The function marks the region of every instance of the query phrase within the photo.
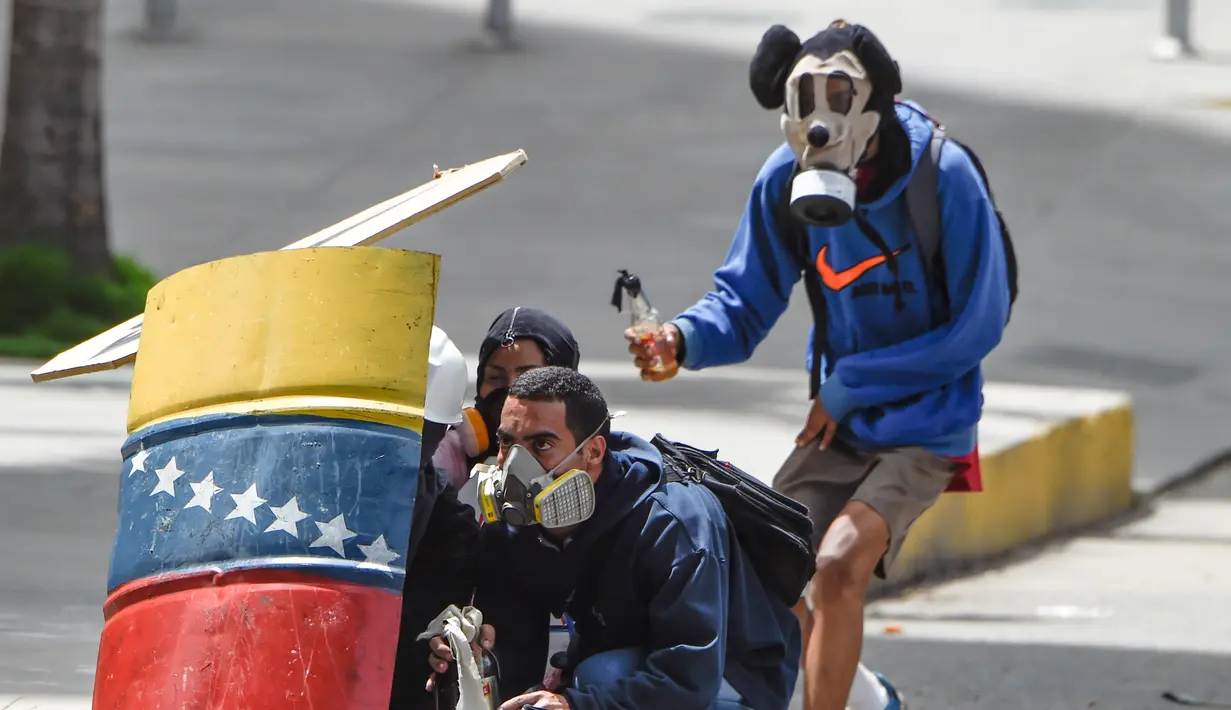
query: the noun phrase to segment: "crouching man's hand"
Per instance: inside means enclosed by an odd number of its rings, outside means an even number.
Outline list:
[[[430,652],[429,663],[436,673],[443,673],[447,671],[450,663],[454,661],[452,650],[445,638],[437,636],[431,638],[428,644]],[[471,644],[473,654],[477,660],[483,651],[489,651],[494,647],[495,639],[494,628],[490,625],[485,624],[480,627],[480,632],[477,640]],[[427,681],[426,688],[427,692],[433,692],[435,688],[435,675],[431,675]]]
[[[544,710],[569,710],[570,706],[566,698],[548,691],[536,691],[512,698],[501,705],[499,710],[518,710],[529,707],[540,708]]]

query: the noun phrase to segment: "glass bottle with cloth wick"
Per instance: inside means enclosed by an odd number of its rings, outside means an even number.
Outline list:
[[[680,367],[671,353],[663,353],[656,338],[661,324],[658,317],[658,313],[645,296],[640,278],[626,270],[621,269],[614,288],[612,305],[622,313],[624,296],[629,297],[631,328],[636,335],[637,341],[647,353],[649,359],[648,370],[656,374],[671,374]]]

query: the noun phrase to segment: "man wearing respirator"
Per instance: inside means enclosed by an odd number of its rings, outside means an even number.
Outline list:
[[[662,457],[650,443],[628,433],[613,432],[605,399],[591,380],[571,369],[550,365],[525,372],[509,388],[498,431],[497,466],[478,468],[478,498],[485,519],[475,602],[484,615],[483,639],[494,643],[504,710],[530,706],[552,710],[592,710],[634,708],[786,710],[798,672],[799,627],[788,607],[768,593],[729,529],[720,501],[703,486],[664,481]],[[540,688],[548,642],[547,618],[567,612],[575,625],[562,687]],[[442,673],[453,655],[439,637],[431,640],[433,668]]]
[[[934,262],[925,255],[910,196],[919,194],[919,165],[930,157],[936,126],[917,105],[893,101],[902,88],[898,66],[868,29],[839,20],[804,43],[789,29],[776,25],[765,34],[750,67],[752,90],[762,107],[780,111],[785,143],[769,157],[757,176],[726,261],[714,274],[715,289],[655,333],[659,354],[691,370],[746,361],[786,309],[793,285],[804,277],[815,321],[806,360],[812,375],[812,407],[793,451],[775,477],[774,488],[806,505],[814,524],[818,568],[806,597],[796,608],[804,631],[804,678],[807,710],[900,708],[898,691],[860,664],[864,602],[873,574],[884,577],[914,520],[948,490],[978,490],[977,426],[981,412],[981,362],[1000,341],[1015,290],[1011,254],[976,158],[957,142],[941,141],[929,172],[932,210],[944,238]],[[652,357],[629,332],[630,348],[645,380],[669,378],[678,368],[651,369]]]
[[[436,709],[436,697],[424,686],[431,669],[424,661],[429,646],[416,637],[446,605],[464,606],[470,602],[474,586],[473,562],[478,552],[479,525],[475,518],[474,494],[458,496],[459,481],[449,475],[466,469],[467,459],[485,460],[496,453],[495,434],[508,385],[514,378],[533,368],[555,363],[575,369],[581,354],[571,331],[559,320],[537,308],[515,307],[502,312],[492,323],[479,351],[476,408],[462,407],[467,384],[467,366],[464,356],[443,329],[432,326],[425,397],[420,470],[408,556],[401,622],[390,707],[397,710]]]

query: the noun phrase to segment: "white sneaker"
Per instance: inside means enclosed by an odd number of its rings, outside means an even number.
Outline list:
[[[874,673],[877,678],[885,688],[889,695],[890,701],[884,710],[906,710],[906,704],[901,694],[888,680],[882,673]]]

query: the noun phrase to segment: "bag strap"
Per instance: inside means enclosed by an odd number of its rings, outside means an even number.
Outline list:
[[[668,453],[663,452],[663,472],[662,485],[673,483],[681,483],[686,485],[703,484],[702,474],[695,471],[686,456],[673,446]]]
[[[909,216],[917,238],[926,273],[931,279],[942,265],[939,260],[942,228],[938,191],[938,168],[940,152],[946,137],[943,127],[937,125],[934,129],[928,150],[924,152],[905,190]]]
[[[793,181],[800,169],[797,162],[785,183],[778,205],[776,219],[780,234],[801,271],[814,322],[812,349],[812,366],[810,370],[810,399],[819,396],[821,380],[821,362],[827,343],[827,313],[824,292],[811,252],[807,228],[790,211],[790,191]]]
[[[908,214],[918,243],[925,276],[945,301],[945,312],[947,312],[947,292],[941,246],[943,236],[942,217],[940,210],[938,177],[940,154],[947,137],[943,126],[935,122],[932,137],[905,189]]]

